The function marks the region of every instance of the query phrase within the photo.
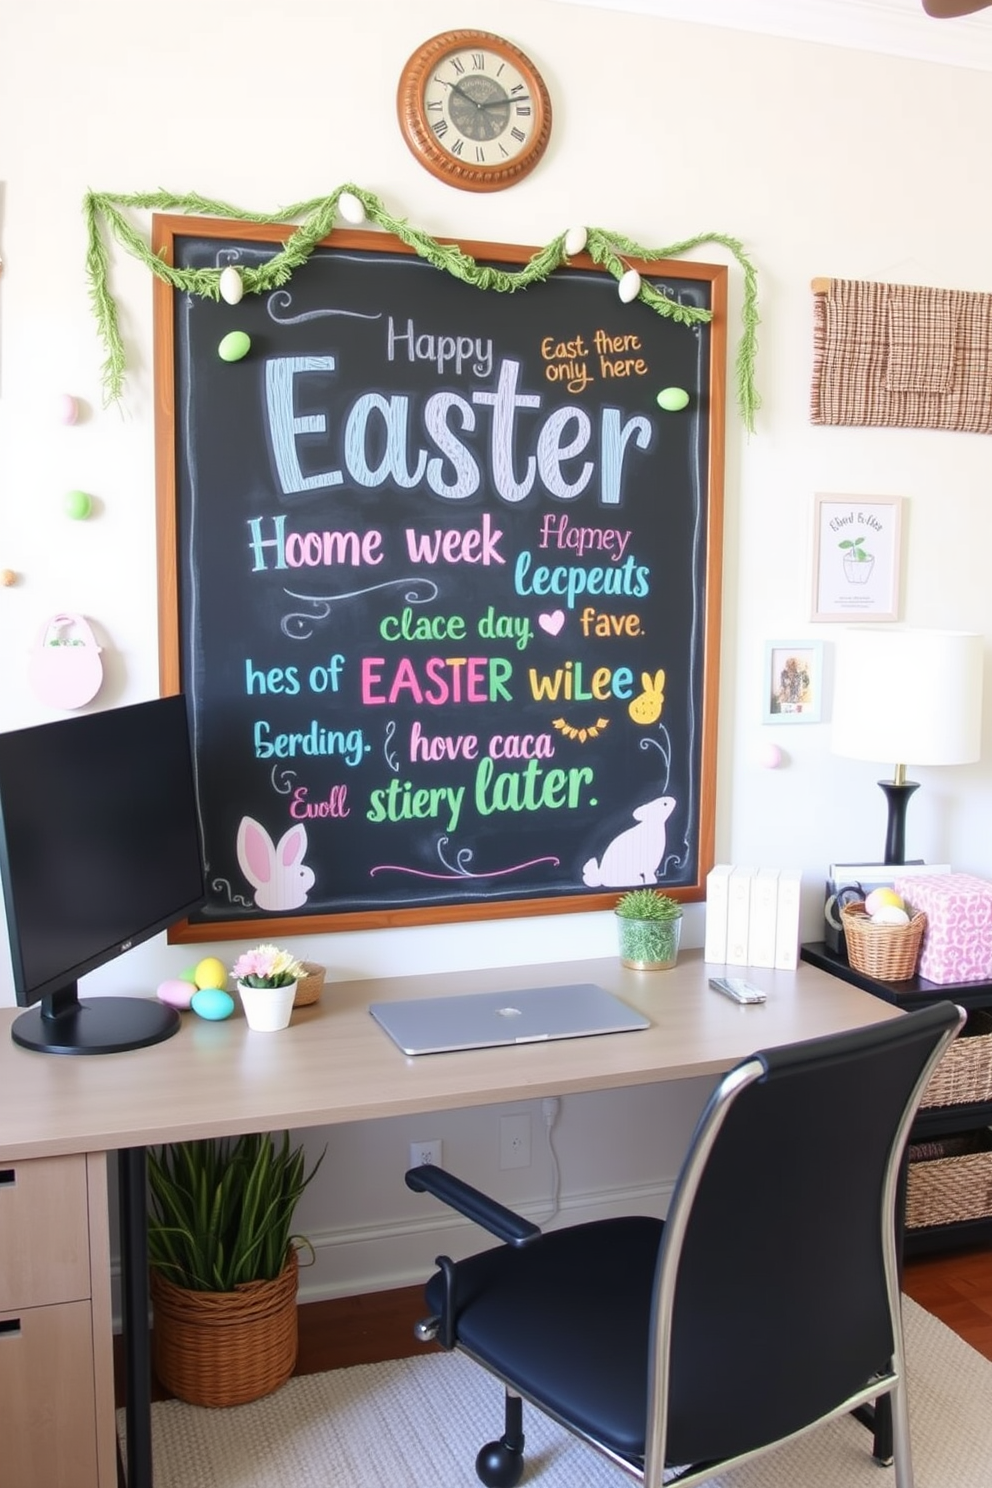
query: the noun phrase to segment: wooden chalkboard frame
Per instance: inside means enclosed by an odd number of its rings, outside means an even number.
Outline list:
[[[717,709],[722,565],[724,459],[726,405],[727,267],[676,259],[626,263],[651,280],[677,287],[684,281],[705,286],[712,320],[695,329],[708,340],[708,383],[695,391],[705,422],[698,499],[703,545],[699,632],[694,639],[699,672],[697,745],[692,787],[696,802],[693,824],[695,869],[690,881],[671,885],[659,877],[658,884],[679,901],[702,900],[714,849]],[[355,907],[353,902],[338,911],[264,912],[183,922],[170,932],[170,940],[194,942],[233,938],[373,929],[395,926],[568,913],[613,908],[622,888],[614,886],[602,891],[531,892],[528,897],[479,897],[478,891],[465,901]],[[182,662],[186,621],[181,597],[177,460],[183,434],[181,396],[177,389],[177,308],[182,294],[157,277],[154,282],[156,460],[160,684],[163,695],[185,688]],[[205,218],[155,215],[152,228],[154,250],[167,265],[177,263],[177,242],[182,238],[234,244],[271,244],[275,252],[291,233],[290,227]],[[320,248],[355,254],[417,255],[398,238],[380,233],[341,230],[323,242]],[[477,262],[512,267],[527,263],[535,249],[513,245],[473,242],[458,245]],[[570,270],[604,272],[584,253],[570,259]],[[639,316],[655,317],[655,311],[640,305],[627,307]]]

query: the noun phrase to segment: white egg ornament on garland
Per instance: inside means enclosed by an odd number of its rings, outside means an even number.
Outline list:
[[[618,293],[620,300],[624,303],[630,303],[638,297],[641,287],[641,277],[636,269],[628,269],[618,282]]]
[[[358,196],[348,191],[343,191],[338,199],[338,210],[343,220],[352,226],[360,226],[365,222],[366,218],[365,208]]]
[[[564,241],[564,249],[567,256],[571,257],[577,255],[585,250],[588,239],[587,229],[583,226],[574,226],[567,231]]]
[[[237,305],[243,297],[244,291],[244,285],[242,277],[238,269],[232,265],[228,265],[220,274],[219,283],[219,292],[224,301],[231,306]]]

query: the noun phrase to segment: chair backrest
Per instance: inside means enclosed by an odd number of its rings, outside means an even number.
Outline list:
[[[722,1079],[701,1117],[672,1198],[658,1265],[654,1303],[654,1380],[668,1380],[667,1398],[649,1403],[649,1466],[663,1441],[668,1464],[735,1456],[786,1436],[827,1414],[889,1365],[897,1342],[899,1293],[895,1217],[899,1167],[909,1128],[933,1066],[964,1019],[959,1009],[947,1002],[853,1032],[760,1052]]]

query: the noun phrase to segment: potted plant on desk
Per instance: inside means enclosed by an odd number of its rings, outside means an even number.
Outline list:
[[[292,1375],[297,1355],[297,1248],[291,1225],[297,1202],[318,1169],[323,1153],[306,1173],[304,1148],[291,1149],[288,1132],[278,1145],[268,1133],[171,1144],[149,1152],[150,1209],[148,1231],[151,1295],[154,1311],[153,1360],[159,1380],[173,1395],[195,1405],[224,1406],[246,1403],[274,1391]]]
[[[658,890],[641,888],[622,895],[615,908],[619,935],[621,961],[624,966],[634,969],[668,969],[676,964],[680,941],[682,906],[678,901]]]
[[[258,1031],[275,1031],[288,1027],[295,1002],[298,982],[308,976],[305,966],[288,952],[270,944],[262,944],[240,956],[235,962],[232,971],[249,1027]]]

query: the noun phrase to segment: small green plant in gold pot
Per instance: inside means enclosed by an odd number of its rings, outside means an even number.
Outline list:
[[[683,910],[681,904],[670,896],[658,890],[644,888],[631,891],[621,896],[615,908],[619,935],[621,961],[624,966],[640,970],[668,969],[676,964],[679,948]]]

